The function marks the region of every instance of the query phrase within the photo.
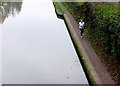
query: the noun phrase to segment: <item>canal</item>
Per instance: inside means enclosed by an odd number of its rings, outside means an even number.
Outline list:
[[[2,19],[0,26],[3,30],[0,30],[1,41],[1,48],[2,46],[1,54],[2,64],[0,64],[2,68],[2,84],[88,84],[86,77],[77,55],[70,37],[66,27],[63,20],[57,18],[54,7],[52,1],[48,0],[43,1],[39,0],[24,0],[21,2],[11,2],[11,5],[7,6],[9,3],[4,3],[5,9],[4,17],[2,17],[3,21]]]

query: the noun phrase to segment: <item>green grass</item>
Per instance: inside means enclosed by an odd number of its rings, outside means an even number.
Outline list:
[[[59,14],[64,14],[64,13],[56,1],[57,0],[53,0],[53,2],[55,6],[56,12]]]
[[[71,4],[73,3],[69,2],[62,2],[62,3],[73,16],[77,22],[80,20],[80,12],[78,11],[76,11],[76,7],[72,7]],[[73,2],[78,5],[76,6],[80,6],[84,4],[84,2]]]
[[[119,10],[118,5],[113,3],[103,3],[101,2],[97,3],[99,2],[95,3],[97,2],[93,3],[95,6],[96,12],[98,12],[102,15],[105,16],[109,16],[114,14],[118,14]],[[64,5],[73,16],[77,22],[78,20],[79,22],[80,16],[80,12],[76,10],[74,10],[76,9],[71,7],[71,3],[69,2],[62,2]],[[79,4],[77,5],[80,6],[84,4],[84,2],[73,2],[75,3]]]
[[[115,14],[119,13],[118,12],[118,5],[117,4],[109,3],[100,3],[96,4],[95,8],[96,7],[98,11],[101,11],[102,15],[105,16],[109,16]]]

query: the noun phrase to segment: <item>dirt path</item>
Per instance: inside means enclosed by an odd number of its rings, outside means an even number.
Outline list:
[[[97,84],[115,84],[115,83],[111,78],[109,74],[106,70],[105,66],[103,64],[100,60],[100,56],[99,58],[98,56],[95,52],[87,38],[84,36],[81,40],[80,35],[80,31],[78,27],[78,25],[74,18],[73,17],[67,10],[63,5],[62,3],[58,2],[59,5],[64,12],[67,19],[70,25],[72,30],[73,30],[75,37],[77,40],[79,44],[83,54],[84,58],[89,66],[89,67],[91,70],[92,74],[94,77]]]

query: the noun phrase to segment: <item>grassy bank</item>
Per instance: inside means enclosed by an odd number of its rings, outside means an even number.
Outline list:
[[[57,13],[58,14],[59,14],[63,15],[64,13],[56,1],[57,0],[53,0],[53,2],[55,9]]]

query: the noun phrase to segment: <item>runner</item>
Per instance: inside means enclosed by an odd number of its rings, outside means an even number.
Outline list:
[[[82,19],[81,19],[79,23],[79,26],[81,34],[81,39],[83,37],[84,29],[84,24],[85,24]]]

